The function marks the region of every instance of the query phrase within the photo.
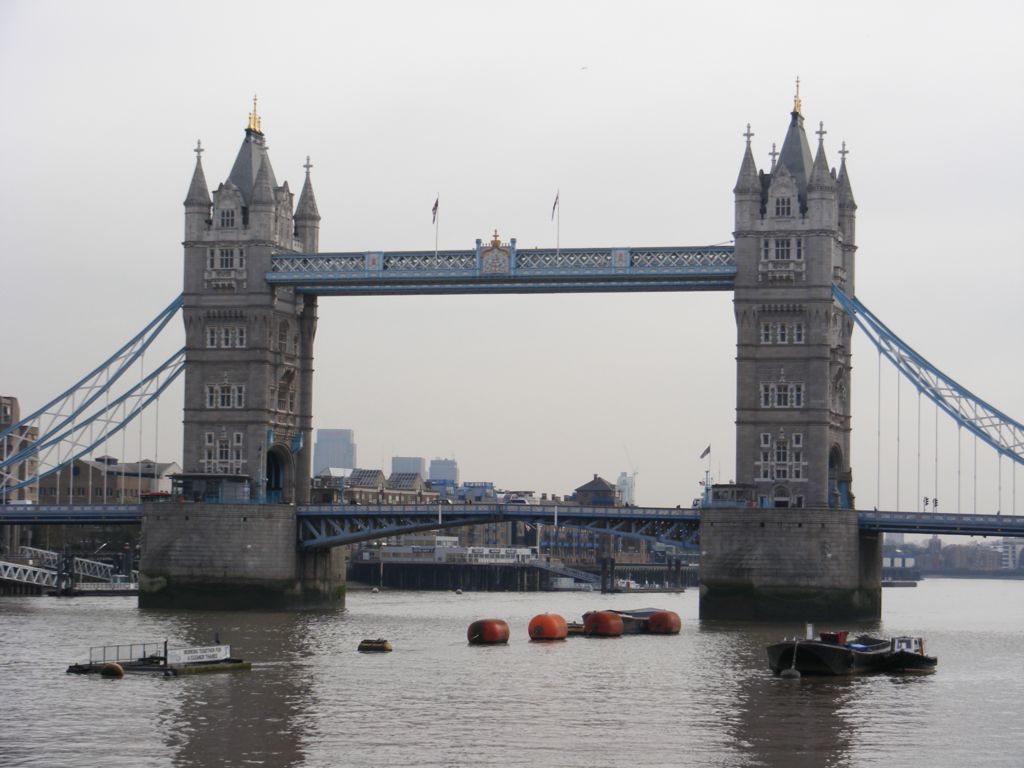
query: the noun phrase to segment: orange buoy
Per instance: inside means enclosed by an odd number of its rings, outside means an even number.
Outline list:
[[[102,677],[119,679],[124,677],[125,673],[123,668],[118,662],[109,662],[102,664],[98,672]]]
[[[562,616],[555,614],[542,614],[534,617],[529,623],[528,632],[531,640],[542,641],[567,639],[568,633],[568,624]]]
[[[681,620],[678,614],[672,611],[657,611],[651,614],[648,620],[648,633],[653,634],[667,635],[680,633],[681,628]]]
[[[469,644],[500,644],[508,642],[510,631],[506,621],[499,619],[482,619],[474,622],[468,627],[467,636]]]
[[[597,611],[584,614],[584,632],[586,636],[609,637],[618,637],[623,634],[624,628],[622,617],[612,611]]]

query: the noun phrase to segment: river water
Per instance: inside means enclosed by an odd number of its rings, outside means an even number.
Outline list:
[[[804,627],[698,622],[697,593],[641,595],[385,592],[349,591],[347,611],[294,613],[206,613],[138,610],[135,598],[0,597],[0,766],[274,766],[959,766],[1023,766],[1024,753],[1024,581],[929,579],[913,589],[885,589],[882,622],[846,627],[883,634],[921,634],[940,665],[934,675],[782,680],[768,672],[764,648],[781,637],[802,634]],[[253,672],[167,679],[137,676],[116,680],[64,674],[68,663],[86,658],[88,646],[169,639],[172,644],[210,644],[216,633],[254,666]],[[585,610],[607,607],[622,609],[650,606],[676,610],[684,620],[679,637],[574,638],[555,644],[528,643],[527,625],[532,615],[549,610],[577,620]],[[474,619],[491,616],[507,619],[513,631],[508,647],[467,646],[465,630]],[[355,649],[362,638],[388,637],[396,648],[392,654],[358,654]]]

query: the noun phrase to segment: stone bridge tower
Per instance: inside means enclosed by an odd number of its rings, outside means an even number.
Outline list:
[[[187,486],[196,497],[275,502],[308,502],[311,455],[313,344],[316,325],[316,297],[298,294],[289,288],[268,286],[263,276],[270,270],[272,253],[317,252],[320,219],[311,183],[307,158],[305,182],[296,207],[288,183],[277,184],[254,101],[244,138],[228,178],[210,196],[201,161],[201,145],[185,203],[184,308],[186,355],[183,459]]]
[[[737,482],[753,485],[756,504],[761,507],[853,508],[850,457],[850,341],[854,323],[832,298],[832,283],[854,295],[855,204],[845,162],[845,144],[838,174],[828,166],[824,146],[825,129],[819,124],[817,147],[812,161],[798,94],[780,154],[773,151],[770,172],[758,171],[753,158],[748,127],[747,144],[735,190],[736,275],[734,305],[737,328]]]
[[[861,532],[854,506],[850,460],[850,387],[852,322],[832,297],[833,283],[853,296],[855,269],[855,205],[842,147],[839,171],[829,168],[824,147],[825,130],[820,122],[813,156],[806,136],[798,89],[781,153],[773,150],[770,170],[759,170],[752,155],[750,129],[735,191],[735,254],[737,269],[734,298],[737,340],[736,481],[751,498],[745,508],[703,508],[701,520],[701,617],[795,621],[873,619],[880,616],[881,539],[878,534]]]

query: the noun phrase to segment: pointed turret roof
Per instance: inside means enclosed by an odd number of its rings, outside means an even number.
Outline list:
[[[812,158],[803,124],[803,117],[796,107],[791,114],[791,121],[778,160],[776,167],[780,165],[785,166],[796,182],[801,200],[805,200],[806,190],[812,164]]]
[[[822,124],[819,127],[819,141],[816,154],[808,181],[809,188],[819,190],[835,190],[835,181],[831,174],[825,155],[823,143],[823,136],[825,132]]]
[[[751,138],[753,134],[750,130],[750,126],[748,123],[745,136],[747,140],[746,147],[736,185],[733,191],[734,194],[747,193],[761,193],[761,184],[755,162],[752,154],[751,143]]]
[[[311,182],[310,170],[313,166],[310,162],[309,156],[307,156],[305,165],[306,173],[304,184],[302,188],[294,217],[296,219],[306,219],[319,221],[321,217],[319,215],[316,201]]]
[[[267,170],[271,167],[268,159],[259,165],[251,191],[249,203],[252,207],[258,204],[267,204],[271,205],[275,204],[274,187],[271,182],[271,177],[272,171]]]
[[[197,146],[195,150],[197,157],[195,169],[193,175],[184,204],[186,206],[205,206],[207,209],[212,203],[201,161],[201,153],[204,151],[201,145],[201,141],[197,141]]]
[[[261,167],[266,167],[269,183],[272,189],[278,186],[269,158],[265,141],[265,136],[261,129],[261,121],[256,111],[256,100],[254,96],[253,111],[249,117],[244,139],[228,178],[239,190],[246,205],[251,204],[255,182]]]
[[[846,165],[846,155],[847,153],[845,141],[842,144],[842,148],[839,153],[842,157],[837,183],[837,188],[840,205],[856,205],[853,194]]]

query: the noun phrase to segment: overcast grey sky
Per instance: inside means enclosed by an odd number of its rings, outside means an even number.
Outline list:
[[[0,391],[19,397],[26,412],[58,394],[116,349],[180,292],[184,200],[199,137],[210,188],[227,178],[255,92],[277,178],[299,190],[306,154],[312,158],[323,251],[432,249],[430,207],[440,194],[440,247],[467,248],[496,229],[523,247],[555,245],[552,200],[560,188],[562,246],[700,245],[731,240],[734,186],[749,121],[758,164],[785,134],[797,74],[809,131],[824,121],[830,163],[844,139],[858,212],[858,297],[922,354],[997,407],[1021,419],[1020,298],[1024,285],[1019,221],[1024,202],[1022,5],[1010,2],[952,3],[411,2],[407,3],[131,2],[0,2],[0,141],[4,158],[0,205],[4,339]],[[703,447],[712,444],[712,469],[722,481],[734,476],[735,330],[729,293],[321,299],[314,426],[355,428],[361,465],[385,467],[394,454],[456,457],[464,480],[492,480],[502,486],[565,494],[597,472],[613,481],[621,470],[637,469],[641,504],[685,504],[697,493]],[[876,500],[876,356],[861,338],[854,358],[854,485],[861,507]],[[161,404],[160,457],[180,459],[180,387]],[[894,428],[884,435],[881,507],[893,507]],[[995,464],[983,458],[979,500],[995,503]],[[903,422],[903,472],[916,458],[916,420]],[[950,499],[955,463],[943,466],[934,495]],[[902,477],[902,504],[914,505],[915,479]],[[1004,511],[1014,475],[1004,461]],[[893,426],[894,393],[882,420]],[[178,321],[168,351],[182,343]],[[926,486],[935,486],[927,456]]]

